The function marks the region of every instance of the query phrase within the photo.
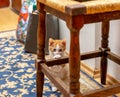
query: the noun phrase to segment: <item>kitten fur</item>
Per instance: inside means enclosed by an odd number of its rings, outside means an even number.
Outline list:
[[[51,38],[49,40],[49,52],[50,58],[54,58],[55,59],[60,58],[64,56],[65,56],[66,44],[66,40],[65,39],[61,40],[55,40]],[[69,74],[69,68],[68,64],[63,64],[59,65],[55,65],[48,68],[52,71],[51,73],[55,76],[60,78],[61,80],[65,82],[65,84],[67,84],[69,79],[68,80],[69,76],[68,78]],[[56,91],[57,89],[51,82],[52,87],[52,91]]]

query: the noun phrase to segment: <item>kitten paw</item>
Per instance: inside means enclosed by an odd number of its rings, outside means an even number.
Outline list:
[[[61,56],[60,55],[56,55],[52,58],[58,59],[56,58],[61,58]]]
[[[56,87],[52,87],[52,91],[55,91],[53,92],[57,91],[57,88]]]

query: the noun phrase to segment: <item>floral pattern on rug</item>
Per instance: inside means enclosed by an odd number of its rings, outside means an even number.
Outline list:
[[[24,50],[24,46],[21,43],[17,42],[15,38],[13,37],[9,37],[11,38],[0,38],[0,97],[36,97],[36,73],[34,65],[35,65],[35,55],[28,53],[27,54]],[[46,79],[45,80],[44,91],[45,89],[44,95],[48,95],[42,97],[59,97],[61,93],[60,92],[56,92],[52,93],[50,88],[49,81],[50,80]],[[55,96],[56,95],[58,96]]]

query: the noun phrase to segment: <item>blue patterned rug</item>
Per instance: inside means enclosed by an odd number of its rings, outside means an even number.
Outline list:
[[[27,54],[24,50],[24,45],[20,44],[22,43],[17,42],[15,38],[13,37],[9,37],[7,38],[0,38],[0,97],[36,97],[36,73],[34,65],[35,63],[35,55],[28,53]],[[82,84],[82,88],[81,92],[87,91],[103,87],[84,72],[82,70],[81,72],[81,78],[80,80]],[[56,92],[52,92],[51,89],[50,81],[46,78],[45,77],[45,81],[44,88],[43,97],[62,97],[62,94],[58,91]],[[88,83],[89,81],[89,85]]]

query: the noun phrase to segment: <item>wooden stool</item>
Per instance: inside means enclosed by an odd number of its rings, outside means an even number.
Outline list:
[[[120,57],[116,55],[111,52],[109,47],[108,44],[109,24],[110,20],[120,19],[120,0],[91,0],[83,2],[81,2],[73,0],[37,0],[38,9],[40,13],[39,17],[38,34],[38,44],[37,61],[36,63],[37,77],[36,81],[37,85],[37,97],[42,97],[43,88],[44,80],[44,74],[54,83],[55,83],[58,89],[62,92],[65,97],[73,97],[71,94],[74,94],[74,97],[92,97],[108,96],[114,94],[119,93],[120,91],[120,84],[116,84],[109,87],[93,91],[88,93],[83,93],[85,94],[80,93],[80,84],[79,80],[80,76],[80,61],[86,59],[101,57],[101,83],[104,84],[106,83],[107,62],[107,58],[108,58],[117,63],[120,64]],[[45,20],[46,12],[47,12],[65,21],[70,31],[70,50],[69,54],[70,54],[69,58],[66,57],[61,59],[49,61],[45,60],[45,54],[44,50],[45,46],[45,27]],[[79,34],[80,29],[84,26],[84,24],[92,23],[96,23],[97,22],[102,22],[102,37],[101,46],[99,50],[82,54],[80,53]],[[60,81],[52,76],[46,68],[48,66],[54,65],[55,64],[59,64],[66,63],[69,62],[70,70],[70,84],[69,88],[61,81]]]

